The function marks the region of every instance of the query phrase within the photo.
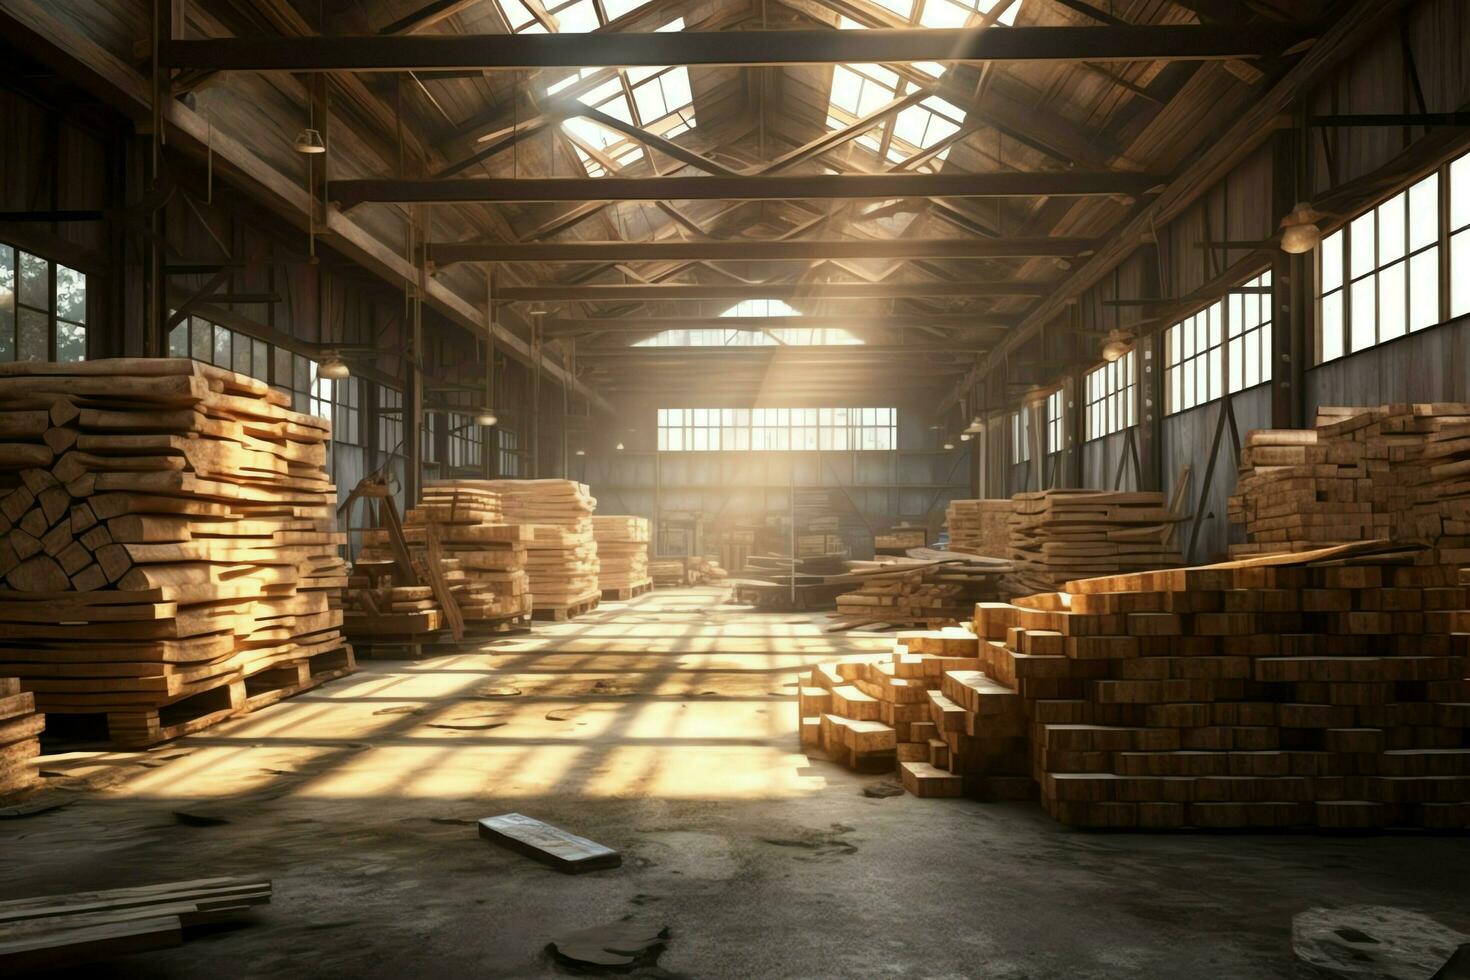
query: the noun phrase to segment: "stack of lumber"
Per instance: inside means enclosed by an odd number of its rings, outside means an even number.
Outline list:
[[[0,799],[30,788],[37,778],[31,762],[40,752],[39,737],[44,728],[44,716],[35,712],[34,694],[21,691],[18,679],[4,677],[0,679]]]
[[[707,556],[699,555],[689,559],[689,572],[692,584],[697,584],[722,581],[728,578],[728,571],[720,565],[718,561]]]
[[[1171,511],[1161,492],[1113,492],[1090,490],[1050,490],[1017,494],[1013,499],[1014,510],[1009,520],[1011,557],[1016,566],[1013,582],[1019,594],[1055,590],[1070,579],[1180,566],[1184,559],[1175,546],[1167,543],[1174,524],[1185,518]]]
[[[982,604],[975,613],[982,672],[1014,693],[1002,714],[1007,727],[1017,715],[1030,725],[1033,772],[1048,812],[1076,826],[1142,828],[1280,828],[1470,827],[1470,681],[1466,680],[1470,635],[1453,632],[1467,605],[1467,587],[1419,586],[1411,552],[1381,541],[1214,565],[1072,582],[1063,593],[1034,596],[1012,605]]]
[[[354,641],[363,644],[389,639],[411,639],[425,636],[442,628],[444,623],[443,611],[428,585],[400,585],[395,583],[397,566],[392,562],[361,558],[354,564],[345,595],[344,629]]]
[[[591,518],[597,504],[587,486],[564,479],[522,480],[460,481],[499,493],[504,520],[512,524],[531,525],[531,537],[525,541],[527,550],[526,565],[534,610],[558,616],[575,614],[594,607],[600,597],[598,553]]]
[[[1470,641],[1470,572],[1454,587],[1418,585],[1414,548],[1370,542],[1302,553],[1072,582],[1066,591],[977,606],[973,628],[899,634],[893,655],[861,657],[812,669],[798,695],[803,743],[863,772],[900,768],[905,787],[918,795],[1016,799],[1038,795],[1054,818],[1075,826],[1155,829],[1470,827],[1470,680],[1466,680]]]
[[[1257,430],[1249,433],[1241,451],[1241,465],[1236,494],[1230,498],[1228,517],[1246,530],[1250,543],[1231,546],[1235,556],[1300,550],[1381,537],[1427,544],[1432,549],[1419,555],[1424,584],[1453,585],[1458,568],[1470,563],[1470,404],[1400,404],[1366,408],[1321,408],[1314,428],[1302,430]]]
[[[652,584],[649,572],[648,550],[650,539],[649,521],[643,517],[612,515],[594,515],[592,519],[599,564],[599,584],[605,598],[629,598],[650,588]]]
[[[882,625],[933,628],[965,622],[973,616],[974,603],[999,598],[1002,577],[1014,569],[1010,562],[934,551],[937,559],[882,556],[872,561],[848,561],[849,575],[859,581],[857,588],[836,596],[838,628]]]
[[[104,715],[110,737],[119,744],[147,744],[184,733],[354,669],[352,655],[339,632],[345,569],[337,551],[336,496],[325,466],[330,423],[289,410],[289,398],[257,380],[190,360],[122,360],[59,364],[0,364],[0,618],[8,627],[0,641],[0,675],[18,677],[55,728],[66,714]]]
[[[485,488],[483,481],[449,480],[431,482],[424,488],[422,501],[403,517],[403,535],[422,582],[427,580],[424,549],[431,534],[437,541],[441,559],[438,565],[457,601],[466,625],[472,628],[493,628],[528,615],[531,610],[529,579],[525,567],[531,527],[505,523],[499,492]],[[386,528],[366,530],[360,561],[392,562],[394,557]]]
[[[952,500],[946,509],[946,524],[949,535],[949,550],[995,557],[1004,557],[1010,554],[1010,519],[1015,506],[1011,499],[988,499]]]
[[[648,572],[655,586],[663,588],[672,587],[682,587],[690,584],[686,560],[682,558],[651,558],[648,563]]]
[[[902,553],[911,548],[921,548],[927,546],[927,530],[921,527],[897,526],[886,532],[874,534],[874,549],[880,553]]]
[[[238,913],[271,900],[271,884],[269,880],[215,878],[100,891],[46,896],[0,902],[0,971],[9,976],[62,969],[131,953],[180,946],[188,929],[219,925]]]

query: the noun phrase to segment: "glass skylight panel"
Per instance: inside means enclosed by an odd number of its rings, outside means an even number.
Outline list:
[[[965,27],[992,11],[1007,0],[924,0],[917,25],[936,29]],[[995,22],[1008,26],[1012,26],[1022,5],[1022,0],[1013,0]]]
[[[649,0],[604,0],[603,7],[609,20],[616,20],[646,5]]]
[[[861,344],[865,342],[843,328],[796,328],[774,327],[765,331],[741,330],[715,328],[666,330],[636,343],[632,346],[651,347],[692,346],[722,346],[743,347],[785,344],[795,346]],[[742,301],[721,314],[727,317],[800,317],[801,313],[783,301],[772,299],[754,299]]]
[[[887,156],[894,162],[898,162],[945,139],[959,131],[963,113],[956,107],[940,98],[932,97],[919,104],[906,108],[897,115],[894,122],[894,137]],[[947,148],[935,154],[935,159],[943,159],[948,153]]]

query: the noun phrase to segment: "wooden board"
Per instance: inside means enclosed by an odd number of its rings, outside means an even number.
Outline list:
[[[511,813],[481,819],[478,824],[481,837],[534,859],[565,873],[577,873],[619,867],[623,861],[618,851],[519,813]]]

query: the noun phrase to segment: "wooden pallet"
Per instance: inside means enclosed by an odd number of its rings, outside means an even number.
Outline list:
[[[338,648],[271,667],[245,677],[246,699],[243,712],[248,713],[316,687],[327,681],[353,673],[357,670],[353,647],[349,644],[344,644]]]
[[[627,601],[650,592],[654,584],[649,580],[639,585],[619,588],[605,588],[601,590],[601,601]]]
[[[580,602],[562,606],[538,606],[534,608],[532,615],[533,619],[539,621],[565,621],[590,612],[598,606],[601,600],[601,596],[593,596]]]
[[[467,621],[463,639],[457,640],[446,630],[427,635],[419,634],[397,636],[385,635],[354,643],[354,652],[358,660],[416,660],[434,656],[443,656],[471,651],[487,641],[530,632],[531,617],[529,613],[494,621]]]
[[[97,712],[48,712],[45,741],[82,742],[109,742],[117,748],[143,748],[202,731],[241,712],[247,699],[245,679],[237,673],[226,677],[224,682],[213,688],[192,693],[165,705]]]

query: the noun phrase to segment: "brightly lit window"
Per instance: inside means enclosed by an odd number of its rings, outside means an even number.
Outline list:
[[[1010,418],[1011,428],[1011,460],[1014,465],[1030,461],[1030,411],[1023,408],[1012,413]]]
[[[79,361],[85,359],[86,349],[88,290],[87,275],[65,266],[0,242],[0,361]]]
[[[687,68],[680,66],[626,69],[580,68],[547,85],[548,96],[567,95],[604,114],[670,140],[696,126],[692,89]],[[588,118],[576,117],[563,120],[562,127],[588,176],[601,177],[644,159],[645,146],[624,134]],[[518,0],[500,0],[515,33],[546,33],[549,28],[561,33],[585,33],[600,30],[607,24],[642,5],[637,3],[603,4],[608,20],[604,20],[592,0],[574,0],[545,8],[547,17],[539,20]],[[679,32],[685,28],[682,16],[656,29],[660,32]]]
[[[1451,294],[1449,298],[1449,317],[1458,317],[1470,313],[1470,155],[1465,155],[1453,162],[1447,170],[1449,227],[1448,232]]]
[[[651,347],[716,346],[740,347],[788,345],[794,346],[863,344],[862,340],[841,328],[812,328],[774,327],[767,330],[707,328],[671,329],[637,342],[632,346]],[[744,301],[726,310],[721,316],[746,318],[765,317],[800,317],[802,313],[781,300],[769,299],[753,299]]]
[[[1166,412],[1177,413],[1221,397],[1223,392],[1222,350],[1224,311],[1224,301],[1218,301],[1167,329],[1165,337],[1165,378]]]
[[[1330,360],[1439,323],[1439,172],[1435,172],[1356,218],[1324,239],[1319,250],[1319,314],[1322,361]]]
[[[1097,439],[1136,424],[1136,353],[1130,350],[1117,360],[1103,364],[1084,376],[1086,435],[1087,440]]]
[[[1230,292],[1227,297],[1226,318],[1227,343],[1225,357],[1228,389],[1232,394],[1269,380],[1271,376],[1271,328],[1273,306],[1271,288],[1271,273],[1267,271],[1249,281],[1241,288]]]
[[[892,118],[892,132],[887,119],[876,123],[855,139],[858,144],[876,153],[883,153],[890,162],[899,163],[941,144],[960,130],[964,111],[936,95],[899,110]],[[833,130],[845,129],[899,98],[918,90],[918,86],[888,67],[874,64],[835,65],[826,125]],[[950,148],[946,145],[934,151],[927,162],[931,169],[944,159]]]
[[[747,409],[679,408],[658,410],[658,450],[663,451],[798,451],[831,450],[888,451],[896,448],[896,409],[871,407],[857,408],[759,408]]]
[[[1047,447],[1047,453],[1056,453],[1066,449],[1064,393],[1059,389],[1048,396],[1045,403]]]
[[[483,431],[470,414],[448,413],[447,449],[448,461],[450,467],[471,468],[480,466],[482,459],[482,439]]]
[[[1022,5],[1022,0],[924,0],[918,19],[919,26],[940,29],[965,27],[978,22],[982,16],[990,15],[998,7],[1002,8],[994,23],[1012,26]]]

